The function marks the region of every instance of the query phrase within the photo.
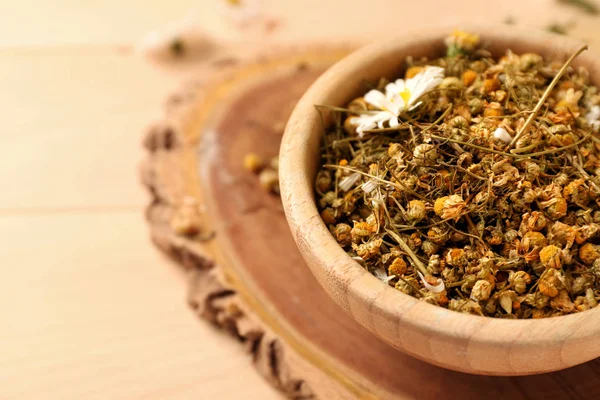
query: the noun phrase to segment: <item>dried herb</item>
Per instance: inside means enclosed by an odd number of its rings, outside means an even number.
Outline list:
[[[278,169],[279,171],[278,157],[273,157],[270,161],[268,165],[266,165],[261,157],[255,153],[252,152],[245,155],[243,162],[244,168],[258,176],[258,181],[260,185],[265,191],[277,194],[279,194],[279,182]]]
[[[532,53],[518,55],[508,51],[498,59],[479,45],[477,36],[457,31],[446,40],[447,55],[432,59],[407,59],[404,78],[391,82],[384,79],[344,107],[318,106],[318,111],[330,113],[334,124],[326,128],[322,149],[322,163],[314,185],[321,216],[340,245],[361,265],[390,286],[425,301],[457,311],[502,318],[538,318],[573,313],[595,307],[600,299],[600,137],[600,95],[584,69],[569,66],[584,47],[563,64]]]

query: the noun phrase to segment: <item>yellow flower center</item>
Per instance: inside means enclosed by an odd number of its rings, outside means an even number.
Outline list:
[[[401,92],[400,91],[399,95],[404,101],[407,105],[410,99],[411,95],[410,89],[406,88]]]

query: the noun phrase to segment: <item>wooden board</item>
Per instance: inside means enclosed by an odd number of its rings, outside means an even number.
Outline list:
[[[142,169],[143,180],[152,193],[152,202],[146,211],[154,242],[190,271],[189,302],[201,316],[232,333],[247,346],[260,373],[290,398],[381,398],[385,399],[492,398],[530,399],[593,398],[600,396],[600,359],[557,373],[515,378],[475,376],[442,369],[412,358],[389,347],[342,312],[324,292],[305,265],[292,239],[278,198],[263,191],[254,176],[243,168],[242,161],[246,152],[253,151],[267,158],[276,154],[285,122],[295,102],[314,79],[329,65],[347,52],[346,47],[281,50],[252,63],[233,60],[217,65],[199,81],[190,83],[168,101],[163,120],[150,130],[146,139],[149,155]],[[170,223],[174,215],[193,203],[206,211],[200,218],[202,232],[195,239],[174,234]]]

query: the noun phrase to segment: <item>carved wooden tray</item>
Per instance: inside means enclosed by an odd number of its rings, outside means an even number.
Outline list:
[[[187,84],[167,101],[164,116],[147,133],[145,143],[149,154],[142,167],[142,179],[153,199],[146,211],[154,242],[190,272],[189,303],[201,316],[234,335],[249,351],[259,372],[288,397],[296,399],[564,399],[600,399],[600,359],[560,372],[535,376],[506,378],[469,375],[435,367],[394,350],[341,311],[321,288],[304,263],[290,234],[279,198],[262,190],[255,176],[243,168],[243,156],[251,150],[266,158],[277,154],[285,123],[296,101],[321,72],[351,50],[342,46],[280,51],[248,61],[224,60],[198,72],[199,80]],[[174,217],[181,223],[201,228],[196,236],[179,235],[173,229]]]

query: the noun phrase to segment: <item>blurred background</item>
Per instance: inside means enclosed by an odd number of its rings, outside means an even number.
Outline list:
[[[280,398],[254,371],[250,360],[234,341],[199,321],[184,304],[184,275],[151,246],[142,213],[148,199],[138,182],[138,164],[144,154],[140,144],[143,130],[156,118],[164,97],[210,58],[291,43],[366,43],[437,25],[503,24],[509,31],[513,25],[556,31],[589,42],[592,52],[599,45],[600,19],[593,1],[569,0],[437,1],[249,0],[88,0],[22,0],[15,2],[2,1],[0,19],[0,142],[3,151],[0,160],[0,272],[0,399],[99,399]],[[173,37],[189,39],[194,50],[181,59],[171,56]]]

